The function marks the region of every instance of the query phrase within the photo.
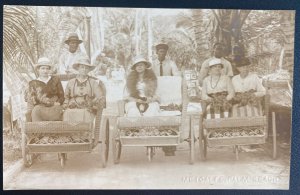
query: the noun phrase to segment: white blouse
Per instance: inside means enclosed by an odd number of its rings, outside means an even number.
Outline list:
[[[209,94],[226,91],[232,99],[233,95],[234,97],[234,92],[233,87],[231,81],[229,77],[225,75],[221,75],[219,80],[212,83],[211,76],[207,76],[203,81],[202,96],[203,101],[208,99],[208,94]]]
[[[243,78],[242,79],[240,75],[237,75],[232,78],[232,82],[235,92],[245,92],[251,90],[251,89],[256,91],[256,96],[260,97],[265,95],[266,91],[262,84],[261,80],[259,79],[257,75],[253,73],[249,73],[247,77]]]
[[[145,92],[145,83],[142,81],[138,81],[136,86],[139,93],[139,96],[142,97],[146,97]]]

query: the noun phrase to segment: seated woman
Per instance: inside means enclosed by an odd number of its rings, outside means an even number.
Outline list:
[[[223,67],[222,61],[216,58],[209,61],[209,69],[210,75],[203,80],[202,97],[203,103],[206,104],[202,106],[207,119],[213,118],[228,117],[231,106],[230,102],[234,96],[234,92],[233,87],[231,81],[229,77],[220,73]]]
[[[251,64],[248,58],[244,58],[236,62],[236,66],[240,74],[233,77],[232,82],[236,94],[233,100],[234,105],[232,111],[233,116],[236,117],[259,116],[263,115],[262,114],[261,101],[261,97],[265,96],[266,91],[257,75],[249,72],[249,67]]]
[[[64,101],[64,93],[62,85],[59,77],[49,76],[51,69],[53,66],[48,58],[43,57],[38,60],[38,62],[35,66],[35,70],[36,70],[38,74],[38,78],[29,82],[29,86],[26,99],[29,105],[33,106],[31,113],[31,118],[33,122],[38,121],[58,121],[62,120],[62,116],[63,110],[62,105]]]
[[[78,75],[74,78],[69,81],[66,87],[65,94],[65,100],[63,106],[66,109],[64,113],[64,121],[90,122],[94,119],[95,115],[99,109],[103,108],[104,102],[104,97],[101,90],[98,82],[94,79],[88,76],[88,73],[93,70],[95,66],[90,64],[90,62],[87,56],[80,56],[77,60],[73,65],[73,68],[78,71]]]
[[[133,64],[130,68],[131,72],[129,74],[127,78],[126,87],[128,94],[125,98],[126,101],[128,101],[125,106],[125,111],[128,116],[153,116],[158,115],[160,110],[159,103],[159,97],[155,94],[157,89],[157,78],[151,68],[151,64],[145,60],[142,56],[137,56]]]

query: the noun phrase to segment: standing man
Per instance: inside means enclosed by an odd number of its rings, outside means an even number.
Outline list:
[[[66,43],[69,47],[68,51],[62,54],[59,60],[58,66],[57,68],[57,72],[61,74],[77,74],[77,71],[72,68],[72,66],[78,56],[82,56],[86,55],[86,54],[80,51],[79,48],[79,43],[80,45],[83,41],[79,39],[77,33],[70,33],[67,40],[65,40],[65,45]]]
[[[157,77],[158,76],[180,76],[180,72],[179,72],[177,67],[174,61],[170,60],[171,59],[166,59],[166,55],[169,48],[167,44],[161,43],[157,45],[156,44],[156,49],[157,59],[154,60],[153,65],[153,70]]]
[[[180,72],[179,72],[177,67],[174,61],[170,60],[171,59],[166,59],[166,55],[169,48],[167,44],[161,43],[157,45],[156,44],[156,49],[157,59],[154,60],[152,68],[157,77],[158,76],[180,76]],[[164,150],[165,156],[175,156],[176,146],[166,146],[162,147],[163,152]]]
[[[209,72],[209,62],[213,59],[218,58],[216,59],[221,59],[222,65],[223,63],[223,68],[221,72],[221,74],[231,77],[233,76],[232,66],[230,62],[224,58],[224,45],[221,43],[215,43],[213,49],[213,56],[204,61],[201,67],[199,75],[199,83],[202,87],[202,83],[205,77],[208,76]]]

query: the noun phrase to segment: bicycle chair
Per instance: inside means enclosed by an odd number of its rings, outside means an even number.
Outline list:
[[[160,98],[160,104],[161,108],[170,105],[174,105],[181,106],[180,114],[172,116],[166,116],[171,113],[167,111],[162,111],[161,115],[149,117],[145,116],[137,117],[130,117],[126,116],[124,107],[126,102],[122,100],[118,102],[119,106],[119,113],[117,119],[117,123],[114,128],[114,135],[112,139],[113,147],[114,164],[119,163],[121,154],[122,147],[126,146],[141,146],[147,148],[147,152],[148,160],[151,161],[154,155],[156,147],[175,146],[179,144],[181,140],[181,132],[183,129],[184,125],[183,121],[187,115],[187,105],[188,101],[187,94],[187,89],[185,80],[180,77],[170,76],[164,76],[162,77],[158,77],[158,86],[157,93]],[[139,130],[143,128],[145,129],[150,128],[155,128],[159,130],[165,127],[172,127],[176,129],[176,135],[163,136],[159,135],[155,136],[145,135],[131,136],[127,136],[120,133],[125,129],[134,129]],[[194,159],[194,139],[190,139],[195,136],[190,132],[190,138],[184,140],[190,142],[190,162],[193,163]],[[169,113],[165,115],[164,113]]]
[[[202,135],[203,140],[199,141],[200,150],[203,154],[205,161],[207,157],[207,147],[230,146],[234,148],[235,155],[237,161],[239,158],[239,146],[244,145],[264,144],[267,142],[268,134],[268,124],[269,112],[270,96],[268,92],[268,88],[267,86],[266,94],[262,100],[263,114],[259,116],[236,117],[222,118],[206,119],[204,118],[202,123],[199,128]],[[275,116],[273,112],[271,118],[272,116],[273,144],[273,159],[277,158],[276,157],[276,135]],[[231,135],[227,136],[212,136],[215,135],[222,135],[225,131],[227,135],[229,134],[227,132],[233,133]],[[255,131],[256,133],[249,133],[252,135],[243,134],[248,131],[248,132]],[[203,101],[203,106],[207,102]]]

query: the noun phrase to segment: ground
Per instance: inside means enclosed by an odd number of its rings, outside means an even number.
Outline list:
[[[146,153],[145,147],[123,147],[120,164],[114,165],[112,159],[111,145],[110,148],[109,161],[106,168],[101,167],[100,144],[90,153],[72,153],[68,154],[68,159],[64,168],[61,168],[60,163],[56,154],[44,154],[38,159],[34,163],[30,168],[25,168],[14,174],[14,176],[4,182],[4,189],[221,189],[289,189],[290,161],[290,147],[281,147],[283,142],[286,142],[286,138],[278,134],[278,155],[276,160],[272,159],[272,138],[270,135],[266,144],[260,145],[254,149],[244,147],[239,156],[239,160],[235,160],[235,155],[232,147],[209,148],[206,162],[200,159],[200,153],[197,140],[195,150],[196,157],[193,165],[189,164],[189,147],[187,142],[183,142],[177,147],[176,156],[165,156],[161,149],[157,149],[153,160],[149,163]],[[4,173],[9,172],[10,166],[6,166],[7,170],[4,169]],[[182,133],[186,136],[188,133],[185,129]],[[116,104],[111,111],[116,110]],[[14,164],[12,162],[6,165]]]
[[[99,145],[95,150],[90,153],[77,153],[69,154],[65,168],[61,168],[56,154],[45,154],[30,167],[25,169],[17,174],[9,183],[4,183],[4,189],[213,189],[217,188],[232,189],[288,189],[289,183],[289,170],[290,158],[289,149],[283,149],[279,147],[278,158],[273,160],[271,154],[271,140],[259,148],[252,151],[240,153],[240,160],[236,160],[232,148],[225,147],[219,148],[209,148],[208,153],[208,157],[206,161],[200,161],[198,146],[196,149],[197,156],[194,165],[189,165],[189,149],[188,144],[184,142],[177,147],[176,156],[165,157],[161,149],[157,150],[153,160],[149,162],[146,155],[146,151],[144,147],[129,147],[123,148],[120,164],[114,165],[110,158],[107,168],[102,168],[100,164]]]

